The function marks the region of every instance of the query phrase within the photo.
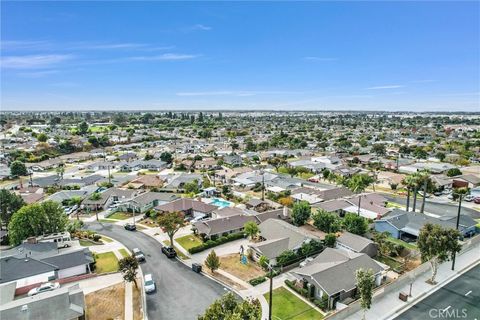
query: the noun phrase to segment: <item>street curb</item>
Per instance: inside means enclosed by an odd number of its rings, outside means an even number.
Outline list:
[[[480,259],[478,259],[471,263],[451,276],[435,286],[432,290],[423,293],[411,300],[411,302],[403,306],[396,310],[392,313],[385,319],[392,320],[400,314],[414,306],[416,304],[423,300],[434,293],[439,290],[446,285],[478,265],[480,265]]]

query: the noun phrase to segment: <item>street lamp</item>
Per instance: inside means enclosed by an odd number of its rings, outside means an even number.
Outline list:
[[[459,226],[459,222],[461,210],[461,206],[462,198],[463,194],[459,193],[457,193],[459,196],[459,203],[457,215],[456,226],[455,230],[458,230]],[[456,254],[454,251],[452,259],[452,265],[451,270],[453,271],[455,267],[455,262]]]

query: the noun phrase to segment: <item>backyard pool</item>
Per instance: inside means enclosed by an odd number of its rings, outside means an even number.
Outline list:
[[[233,206],[234,204],[232,202],[219,198],[214,198],[210,204],[217,206],[221,208]]]

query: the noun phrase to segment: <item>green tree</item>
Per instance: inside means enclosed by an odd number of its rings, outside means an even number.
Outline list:
[[[118,269],[123,275],[123,279],[127,282],[132,282],[134,283],[136,288],[138,288],[138,285],[136,280],[138,267],[138,262],[134,255],[133,254],[131,255],[119,260],[118,264],[119,268]]]
[[[269,260],[265,255],[261,255],[263,256],[260,256],[258,263],[263,270],[267,271],[269,266]]]
[[[416,174],[411,174],[407,176],[402,180],[402,184],[407,188],[407,194],[406,211],[409,211],[410,205],[410,198],[411,192],[413,189],[415,193],[414,198],[414,203],[416,200],[416,189],[418,182],[418,175]]]
[[[374,178],[370,176],[367,174],[354,174],[352,177],[343,181],[343,184],[353,192],[359,194],[364,192],[367,187],[374,182]],[[360,215],[361,205],[361,196],[359,195],[358,198],[358,213],[356,214]]]
[[[48,140],[48,136],[44,133],[41,133],[36,136],[38,137],[36,137],[39,142],[46,142]]]
[[[12,215],[25,205],[25,203],[22,197],[6,189],[0,189],[0,226],[7,225],[10,221]]]
[[[196,194],[200,192],[200,189],[198,185],[198,180],[196,179],[190,182],[184,185],[184,189],[185,193],[191,193]]]
[[[363,235],[367,232],[368,228],[368,221],[364,218],[360,216],[351,213],[347,213],[344,218],[343,221],[343,225],[345,229],[349,232],[359,235]]]
[[[253,300],[239,300],[232,293],[228,293],[221,298],[217,300],[211,305],[207,309],[203,315],[198,316],[198,320],[260,320],[262,311],[260,303],[257,299]]]
[[[438,268],[438,264],[451,259],[455,254],[461,250],[461,246],[458,240],[460,236],[460,232],[458,230],[450,228],[443,228],[439,225],[427,223],[421,228],[417,241],[417,245],[421,254],[422,262],[429,262],[432,270],[432,276],[429,281],[434,284]]]
[[[220,267],[220,260],[218,256],[216,254],[214,250],[212,250],[208,255],[206,258],[205,263],[206,266],[210,269],[212,273]]]
[[[267,163],[275,168],[277,172],[282,165],[286,164],[286,163],[285,159],[278,157],[272,157],[274,158],[269,158],[267,161]]]
[[[460,169],[456,168],[452,168],[448,170],[446,174],[447,174],[448,177],[452,177],[460,175],[462,175],[462,173]]]
[[[160,159],[168,164],[171,164],[173,161],[173,157],[171,153],[167,152],[163,152],[162,154],[161,152]]]
[[[328,233],[330,234],[326,234],[325,237],[324,242],[325,246],[332,248],[335,246],[336,240],[336,235],[333,233]]]
[[[375,284],[375,280],[372,269],[367,270],[359,269],[356,272],[357,289],[360,299],[360,304],[363,310],[363,315],[362,319],[365,319],[366,310],[370,309],[372,303],[373,291]]]
[[[376,153],[377,155],[382,156],[386,154],[386,148],[385,144],[381,144],[377,143],[372,146],[372,152]]]
[[[28,175],[28,171],[24,163],[17,160],[15,161],[13,161],[10,166],[10,174],[13,176],[24,176]]]
[[[309,218],[311,214],[311,208],[308,202],[305,201],[301,201],[294,204],[291,216],[295,225],[299,226],[304,225]]]
[[[314,222],[314,226],[318,228],[320,230],[326,233],[334,233],[340,230],[340,221],[337,215],[332,213],[327,212],[324,210],[320,209],[315,213],[314,213],[312,217]]]
[[[259,228],[257,224],[253,221],[249,221],[244,224],[244,233],[248,235],[251,239],[253,239],[257,236],[259,232]]]
[[[88,133],[89,127],[89,125],[84,121],[79,124],[77,130],[78,128],[78,133],[81,135],[86,135],[84,134]]]
[[[14,213],[8,225],[9,234],[9,238],[12,245],[17,245],[19,244],[28,237],[65,231],[68,220],[62,207],[59,203],[52,201],[45,201],[41,203],[36,203],[24,206]]]
[[[184,225],[184,218],[183,213],[179,212],[167,212],[169,213],[160,214],[158,218],[157,217],[157,222],[164,232],[166,232],[169,237],[171,246],[174,247],[173,237],[176,232]]]

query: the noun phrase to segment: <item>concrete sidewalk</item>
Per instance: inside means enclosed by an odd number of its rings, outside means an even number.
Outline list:
[[[461,255],[456,258],[455,272],[451,270],[451,261],[441,264],[438,268],[438,272],[436,277],[437,285],[433,286],[425,282],[432,276],[430,270],[423,273],[412,279],[412,297],[406,302],[401,301],[398,297],[400,292],[404,292],[408,294],[410,290],[410,283],[403,286],[383,295],[376,300],[375,297],[383,293],[382,290],[376,292],[372,303],[372,308],[366,312],[366,319],[393,319],[420,300],[431,294],[447,283],[453,280],[464,272],[470,267],[476,264],[480,263],[480,244],[472,247]],[[361,309],[347,317],[343,317],[339,314],[331,319],[342,319],[355,320],[362,319],[363,315],[363,311]]]

